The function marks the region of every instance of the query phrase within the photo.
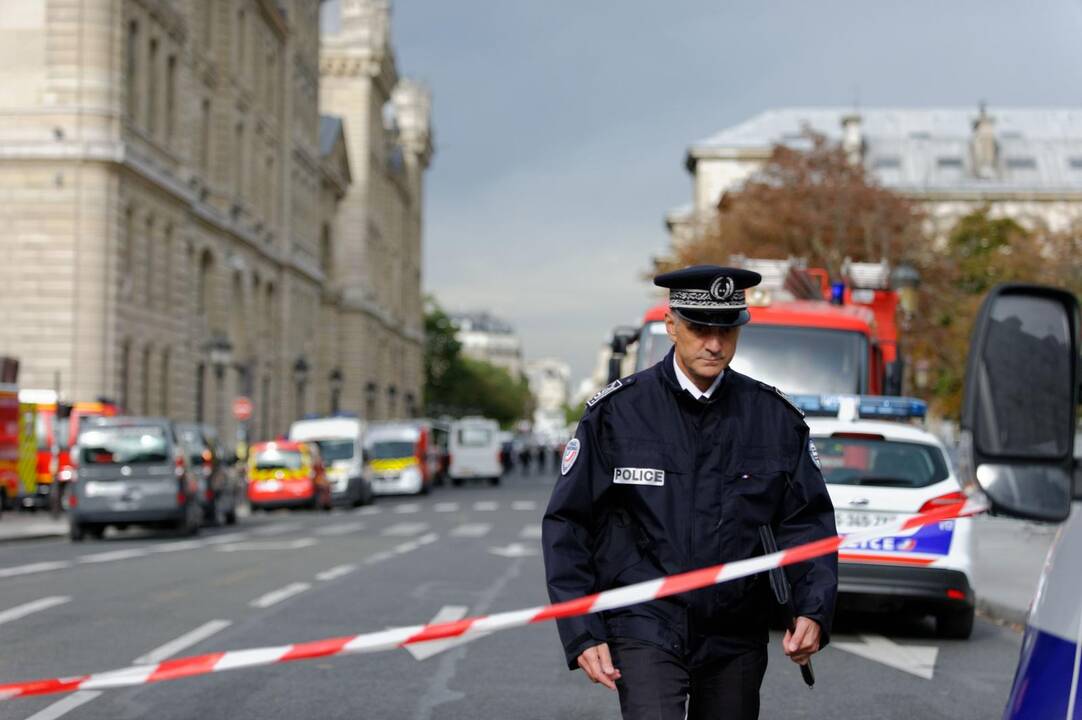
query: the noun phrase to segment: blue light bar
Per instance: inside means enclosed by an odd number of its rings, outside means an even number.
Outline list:
[[[909,397],[874,396],[856,395],[849,396],[841,395],[797,395],[790,398],[809,417],[837,417],[841,409],[843,398],[855,398],[859,417],[867,419],[892,419],[905,420],[915,418],[924,418],[927,413],[927,404],[921,400]]]

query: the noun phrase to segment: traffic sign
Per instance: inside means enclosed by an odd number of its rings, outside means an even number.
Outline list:
[[[252,414],[253,408],[252,402],[248,397],[240,396],[234,399],[232,406],[233,416],[240,421],[246,421],[250,419]]]

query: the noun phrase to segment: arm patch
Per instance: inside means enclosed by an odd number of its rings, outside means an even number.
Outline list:
[[[629,378],[619,379],[603,388],[586,402],[587,408],[592,408],[602,400],[612,394],[634,383],[634,377],[627,377]]]

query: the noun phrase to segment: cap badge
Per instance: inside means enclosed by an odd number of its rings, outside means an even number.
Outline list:
[[[715,300],[722,302],[729,300],[732,296],[735,290],[735,286],[733,278],[725,275],[719,275],[710,286],[709,293]]]

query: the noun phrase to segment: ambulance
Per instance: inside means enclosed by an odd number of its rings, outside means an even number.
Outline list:
[[[1049,552],[1030,611],[1019,660],[1004,716],[1006,720],[1082,720],[1082,469],[1078,457],[1081,444],[1076,433],[1081,394],[1080,319],[1078,299],[1064,290],[1034,285],[1010,284],[995,287],[983,302],[971,339],[965,383],[959,457],[961,478],[970,493],[983,494],[996,515],[1063,523]]]

